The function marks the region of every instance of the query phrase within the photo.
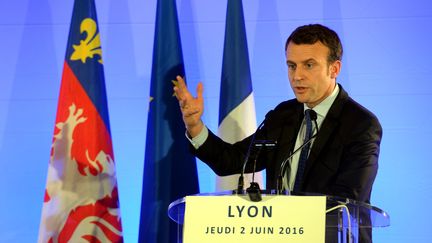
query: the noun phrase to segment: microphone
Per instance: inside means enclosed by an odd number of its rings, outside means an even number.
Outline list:
[[[251,201],[257,202],[262,200],[261,194],[261,190],[258,183],[254,182],[254,178],[256,170],[256,165],[259,154],[263,148],[270,149],[275,147],[277,143],[277,141],[265,140],[258,140],[254,142],[254,146],[259,149],[255,157],[254,162],[252,178],[252,182],[250,183],[250,187],[246,190],[248,194]]]
[[[288,161],[290,161],[294,155],[304,147],[313,141],[313,140],[318,134],[318,125],[316,119],[317,121],[317,113],[313,110],[311,108],[310,113],[311,120],[313,120],[315,125],[316,131],[316,133],[299,147],[291,153],[289,155],[281,164],[280,171],[277,180],[277,195],[282,194],[283,190],[283,175],[284,175],[288,165]]]
[[[254,146],[257,148],[261,148],[262,147],[267,148],[271,148],[276,146],[277,145],[277,141],[269,140],[257,140],[254,142]]]
[[[237,191],[234,193],[239,194],[243,194],[244,182],[244,174],[246,167],[247,163],[249,159],[252,148],[255,142],[255,139],[256,135],[260,129],[264,126],[265,122],[274,112],[274,110],[270,110],[265,117],[265,119],[260,123],[252,137],[243,163],[241,174],[238,180]],[[259,189],[259,185],[256,183],[254,184],[257,184],[253,186],[258,186],[258,190]],[[252,188],[252,184],[251,182],[251,186]]]

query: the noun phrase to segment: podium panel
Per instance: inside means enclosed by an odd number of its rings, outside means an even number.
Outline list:
[[[271,196],[265,196],[262,201],[256,202],[250,201],[248,196],[244,195],[223,197],[219,196],[190,196],[186,197],[186,203],[184,223],[183,238],[185,242],[213,243],[228,242],[247,242],[251,243],[274,242],[283,242],[290,241],[298,243],[324,243],[325,231],[325,222],[326,198],[322,196],[293,196],[289,197]]]
[[[235,235],[239,236],[239,231],[243,230],[243,236],[247,235],[245,229],[249,229],[251,233],[257,233],[255,229],[258,229],[260,234],[255,234],[253,239],[257,242],[280,242],[277,237],[270,237],[280,234],[287,233],[279,230],[287,229],[289,234],[296,233],[298,237],[300,227],[293,227],[301,224],[305,221],[294,222],[287,220],[292,227],[278,223],[277,215],[273,212],[274,221],[270,221],[262,220],[266,227],[256,226],[261,224],[256,224],[257,219],[253,217],[251,219],[245,218],[243,223],[249,227],[234,225],[232,220],[224,222],[223,216],[214,229],[210,224],[204,224],[206,218],[217,220],[218,216],[213,214],[222,212],[215,212],[211,207],[213,199],[217,203],[224,204],[220,202],[240,202],[239,207],[237,215],[239,210],[243,212],[245,206],[252,205],[252,217],[256,212],[255,210],[264,205],[267,207],[274,205],[278,209],[281,214],[283,207],[288,212],[297,208],[300,210],[301,206],[290,203],[292,198],[304,197],[307,202],[306,198],[321,197],[325,202],[325,240],[321,242],[357,243],[360,238],[365,242],[371,241],[372,227],[386,227],[390,225],[390,218],[388,214],[382,210],[371,205],[353,200],[329,196],[313,194],[305,194],[293,196],[285,195],[263,194],[262,197],[265,203],[248,201],[247,195],[242,195],[234,194],[230,191],[218,193],[206,193],[194,195],[192,198],[199,198],[198,202],[204,202],[209,205],[202,205],[201,209],[197,206],[189,205],[186,208],[187,197],[179,199],[171,203],[168,209],[168,216],[178,224],[178,233],[177,242],[183,242],[183,233],[195,232],[202,233],[208,230],[208,241],[206,239],[198,241],[188,240],[183,243],[206,242],[213,242],[211,238],[215,239],[218,234],[221,236],[228,235],[228,239],[232,239],[232,241],[222,241],[225,242],[242,242],[246,237],[231,237]],[[286,237],[283,242],[297,242],[295,237]],[[190,212],[195,215],[189,221],[185,221],[185,212],[187,213],[186,220]],[[229,209],[224,206],[222,214],[228,217]],[[231,216],[235,216],[235,209],[231,208]],[[209,228],[205,228],[197,229],[197,225],[202,225]],[[189,224],[193,225],[193,231],[187,228]],[[304,211],[301,215],[309,217]],[[213,204],[215,209],[219,204]],[[282,204],[276,204],[280,202],[285,202]],[[193,211],[195,206],[197,212]],[[189,240],[192,237],[187,235]],[[255,226],[259,228],[249,228]]]

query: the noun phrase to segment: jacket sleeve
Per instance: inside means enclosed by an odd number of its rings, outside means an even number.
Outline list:
[[[234,144],[227,143],[214,134],[213,132],[209,130],[208,138],[206,140],[198,149],[195,149],[191,146],[192,153],[209,166],[216,174],[220,176],[224,176],[239,173],[241,172],[246,152],[251,139],[251,137],[246,138],[243,140]]]

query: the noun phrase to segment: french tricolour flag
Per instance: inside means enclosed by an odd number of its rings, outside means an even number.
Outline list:
[[[244,20],[242,4],[241,0],[228,1],[225,36],[222,71],[220,94],[219,117],[219,125],[218,134],[225,142],[234,143],[241,140],[250,135],[256,130],[256,117],[254,99],[250,72],[248,51]],[[239,175],[231,175],[233,176],[217,177],[216,188],[217,191],[230,190],[237,188]],[[255,181],[259,183],[262,189],[262,177],[261,173],[255,173]],[[251,175],[245,175],[245,185],[248,186],[251,179]]]

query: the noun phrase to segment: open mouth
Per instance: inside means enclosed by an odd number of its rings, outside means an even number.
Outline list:
[[[295,91],[301,93],[306,91],[308,89],[305,87],[295,87],[295,89],[294,87]]]

